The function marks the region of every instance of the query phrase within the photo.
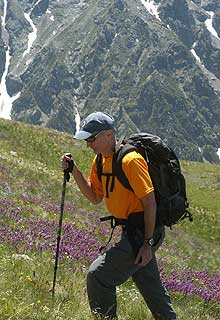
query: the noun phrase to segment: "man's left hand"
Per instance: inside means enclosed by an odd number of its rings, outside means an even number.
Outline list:
[[[148,264],[151,260],[153,256],[151,247],[149,246],[143,245],[139,250],[137,256],[135,260],[135,264],[139,265],[140,266],[144,266]]]

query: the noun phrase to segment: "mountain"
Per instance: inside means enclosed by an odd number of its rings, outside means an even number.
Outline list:
[[[94,110],[108,111],[115,117],[118,134],[129,134],[138,130],[151,132],[160,136],[172,146],[180,158],[199,161],[219,162],[217,151],[220,145],[220,2],[216,0],[138,0],[50,0],[37,0],[5,1],[0,5],[1,15],[4,16],[4,4],[7,4],[5,19],[5,30],[2,22],[0,42],[0,76],[3,72],[8,48],[10,48],[11,59],[6,80],[7,90],[10,96],[20,93],[19,97],[13,102],[11,118],[68,132],[74,132],[76,128],[75,116],[79,113],[82,118]]]

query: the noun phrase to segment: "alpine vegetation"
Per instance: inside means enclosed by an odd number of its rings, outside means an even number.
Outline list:
[[[85,169],[93,157],[83,142],[76,141],[68,134],[38,127],[0,119],[0,265],[1,282],[0,287],[0,319],[91,319],[86,293],[85,281],[88,265],[98,255],[99,249],[107,241],[110,231],[110,226],[99,222],[99,217],[104,215],[104,208],[101,204],[96,210],[89,202],[83,199],[72,179],[67,183],[61,239],[59,262],[57,273],[57,283],[54,300],[51,295],[56,247],[57,228],[59,216],[63,174],[60,165],[60,156],[70,149],[80,167]],[[219,269],[220,257],[218,217],[219,213],[220,165],[185,161],[181,161],[182,168],[187,184],[187,191],[194,219],[192,223],[184,221],[166,230],[166,240],[157,253],[162,281],[169,291],[179,319],[194,320],[218,319],[220,310],[220,278]],[[152,319],[134,284],[128,281],[118,288],[119,320],[126,319]],[[116,228],[112,242],[117,241],[120,231]]]

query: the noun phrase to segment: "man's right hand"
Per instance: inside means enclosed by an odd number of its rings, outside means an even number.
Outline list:
[[[72,156],[70,153],[67,153],[63,155],[62,160],[62,167],[63,171],[65,171],[69,173],[72,173],[73,171],[73,169],[75,165],[74,159],[73,161]]]

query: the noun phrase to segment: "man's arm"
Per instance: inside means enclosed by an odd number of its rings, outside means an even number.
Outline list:
[[[145,232],[145,239],[149,239],[152,238],[155,226],[156,216],[156,202],[154,192],[151,192],[151,193],[145,196],[141,199],[144,209],[144,214]]]
[[[102,201],[103,197],[99,195],[97,195],[92,187],[91,183],[87,180],[83,174],[79,169],[76,164],[73,160],[71,155],[67,154],[63,156],[62,161],[62,167],[65,171],[66,170],[69,168],[70,168],[70,161],[72,161],[72,169],[71,171],[74,178],[80,190],[87,199],[94,204],[97,204]]]
[[[85,177],[82,173],[77,167],[76,164],[73,169],[73,170],[72,174],[80,190],[86,198],[94,204],[97,204],[101,202],[103,198],[103,197],[96,194],[91,185],[91,184]]]
[[[144,209],[144,218],[145,230],[144,239],[148,239],[152,238],[154,230],[156,218],[156,203],[155,199],[154,192],[151,192],[151,193],[145,196],[141,199]],[[135,261],[135,263],[141,266],[143,266],[149,263],[153,256],[151,246],[147,244],[143,244],[139,251]]]

